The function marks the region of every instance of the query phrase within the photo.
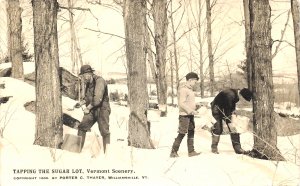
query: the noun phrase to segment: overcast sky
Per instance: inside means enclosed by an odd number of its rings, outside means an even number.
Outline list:
[[[121,47],[124,45],[124,40],[120,37],[124,37],[124,29],[123,18],[119,8],[113,9],[97,5],[88,5],[78,2],[75,6],[90,8],[92,11],[75,11],[76,29],[79,42],[83,57],[84,62],[90,64],[105,77],[110,72],[125,72],[124,62],[125,63],[124,48]],[[226,51],[226,53],[220,58],[215,66],[216,75],[219,71],[223,72],[227,62],[230,65],[232,70],[236,70],[236,65],[245,58],[244,45],[244,26],[241,24],[243,19],[243,9],[241,0],[218,0],[218,4],[214,7],[213,14],[216,17],[212,27],[213,41],[215,45],[221,37],[219,47],[216,53],[216,58]],[[69,24],[62,19],[68,19],[68,13],[63,9],[59,14],[58,28],[59,34],[60,65],[69,68],[71,63],[70,58]],[[273,59],[273,68],[276,73],[282,71],[296,74],[296,66],[294,49],[287,44],[283,43],[281,52]],[[188,39],[189,37],[196,38],[196,32],[191,33],[191,35],[187,35],[181,39],[177,46],[180,52],[180,56],[179,60],[182,65],[180,70],[180,74],[184,74],[190,70],[190,58],[192,58],[194,70],[197,66],[196,62],[199,57],[193,42],[192,47],[193,52],[191,54]],[[282,30],[287,19],[287,11],[290,5],[287,0],[278,2],[272,1],[272,22],[273,20],[272,38],[275,40],[279,39]],[[32,51],[33,35],[31,12],[31,1],[27,0],[21,0],[23,10],[23,32]],[[0,57],[4,56],[7,50],[6,43],[6,33],[7,31],[5,9],[5,0],[0,0],[1,11],[0,30]],[[187,19],[192,20],[192,12],[186,11],[185,17],[179,27],[178,36],[188,29]],[[292,16],[290,16],[289,26],[286,31],[285,39],[293,43]],[[113,34],[119,36],[117,37],[105,34],[100,34],[87,29],[102,30],[100,31]],[[193,4],[199,2],[195,0],[190,0]],[[182,13],[177,13],[176,18],[180,17]],[[64,1],[59,1],[62,6],[64,6]],[[102,1],[104,4],[110,0]],[[175,19],[177,25],[179,19]]]

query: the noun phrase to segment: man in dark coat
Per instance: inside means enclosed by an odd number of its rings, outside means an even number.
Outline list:
[[[230,132],[230,135],[232,143],[235,153],[240,154],[244,154],[248,153],[241,148],[240,139],[240,134],[232,131],[231,130],[228,125],[231,123],[231,117],[233,113],[236,109],[236,104],[239,100],[239,95],[247,101],[250,101],[252,98],[252,93],[249,89],[245,88],[241,89],[243,90],[235,89],[227,89],[220,92],[215,98],[211,104],[212,114],[213,116],[216,120],[216,122],[212,128],[212,140],[211,151],[214,153],[218,154],[218,148],[217,148],[220,138],[221,133],[222,135],[223,129],[223,123],[221,122],[225,121],[227,125]]]
[[[78,128],[78,136],[82,137],[81,148],[82,150],[85,140],[86,133],[97,121],[101,135],[103,139],[103,144],[104,152],[106,152],[107,144],[110,144],[109,118],[111,111],[109,100],[107,84],[105,80],[101,77],[94,74],[94,70],[92,69],[90,65],[83,65],[80,70],[80,77],[81,75],[84,82],[84,96],[83,100],[75,105],[75,108],[78,108],[85,104],[86,106],[84,110],[84,115],[82,120]]]

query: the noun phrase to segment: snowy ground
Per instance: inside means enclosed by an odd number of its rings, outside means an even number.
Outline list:
[[[1,90],[0,95],[13,95],[12,99],[0,106],[0,126],[5,129],[0,144],[1,166],[0,173],[1,177],[0,186],[31,185],[102,185],[206,185],[210,186],[231,185],[245,186],[288,185],[295,186],[300,183],[300,161],[299,157],[300,135],[284,137],[278,137],[278,147],[286,158],[287,162],[277,162],[254,159],[243,155],[237,155],[233,152],[229,135],[221,136],[218,155],[210,153],[210,133],[200,127],[210,122],[210,116],[204,114],[202,118],[196,118],[195,150],[202,152],[199,156],[188,158],[186,140],[184,139],[178,153],[181,157],[173,159],[169,157],[171,146],[177,134],[178,118],[178,108],[168,107],[168,117],[162,118],[158,117],[157,111],[150,111],[148,116],[151,123],[151,137],[157,149],[138,149],[127,146],[127,134],[128,108],[111,103],[112,111],[110,118],[111,142],[108,155],[104,155],[102,151],[98,153],[94,150],[100,147],[96,139],[102,142],[96,124],[88,134],[82,153],[75,153],[63,150],[57,150],[33,145],[35,129],[35,116],[24,109],[23,104],[28,101],[34,100],[34,88],[28,84],[9,78],[0,78],[0,82],[6,82],[6,90]],[[80,120],[82,116],[81,108],[73,111],[66,111],[74,105],[75,101],[68,98],[63,98],[63,106],[65,111]],[[253,143],[253,138],[251,132],[246,132],[241,135],[241,142],[244,150],[251,150]],[[77,134],[76,130],[64,126],[64,134]],[[112,177],[121,177],[128,177],[132,179],[108,179]],[[90,173],[91,169],[103,173]],[[60,170],[66,173],[55,173]],[[114,172],[119,169],[122,173]]]

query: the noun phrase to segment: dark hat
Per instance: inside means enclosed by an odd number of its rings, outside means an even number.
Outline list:
[[[252,92],[248,89],[246,88],[244,88],[240,90],[240,93],[245,100],[250,101],[251,100],[253,96]]]
[[[82,65],[80,69],[80,74],[78,75],[81,75],[85,73],[91,72],[95,72],[94,71],[91,67],[90,65]]]
[[[193,72],[191,72],[186,75],[186,80],[193,79],[191,78],[197,79],[198,82],[199,78],[197,74]]]

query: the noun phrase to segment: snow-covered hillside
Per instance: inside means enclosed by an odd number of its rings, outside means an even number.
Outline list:
[[[0,91],[0,95],[13,96],[7,103],[0,106],[0,127],[4,130],[0,145],[1,165],[0,163],[1,186],[46,185],[174,185],[190,185],[225,186],[229,185],[244,186],[288,185],[295,186],[300,183],[300,162],[299,157],[300,135],[278,137],[278,147],[287,160],[286,162],[278,162],[255,159],[244,155],[238,155],[233,152],[229,135],[222,135],[219,147],[220,155],[210,153],[211,133],[201,128],[204,124],[210,124],[210,111],[203,107],[202,114],[196,121],[195,149],[202,153],[198,156],[188,157],[185,139],[178,152],[180,157],[175,159],[169,157],[172,143],[177,134],[178,118],[178,108],[168,107],[168,117],[160,118],[157,110],[150,111],[148,116],[151,123],[151,137],[156,149],[139,149],[127,146],[128,122],[129,111],[127,107],[117,105],[111,102],[112,111],[110,118],[111,144],[107,155],[93,151],[96,147],[101,148],[101,139],[97,125],[93,126],[92,131],[87,133],[86,143],[81,153],[75,153],[63,150],[53,149],[33,145],[35,130],[35,116],[24,109],[24,103],[35,99],[34,87],[21,81],[10,78],[0,78],[0,83],[5,82],[6,88]],[[77,102],[63,96],[63,111],[80,120],[82,116],[82,109],[68,110]],[[252,149],[253,139],[251,132],[246,132],[241,135],[241,142],[244,149],[248,150]],[[64,126],[64,134],[78,134],[75,129]],[[198,98],[200,102],[209,102],[212,98],[202,100]]]

